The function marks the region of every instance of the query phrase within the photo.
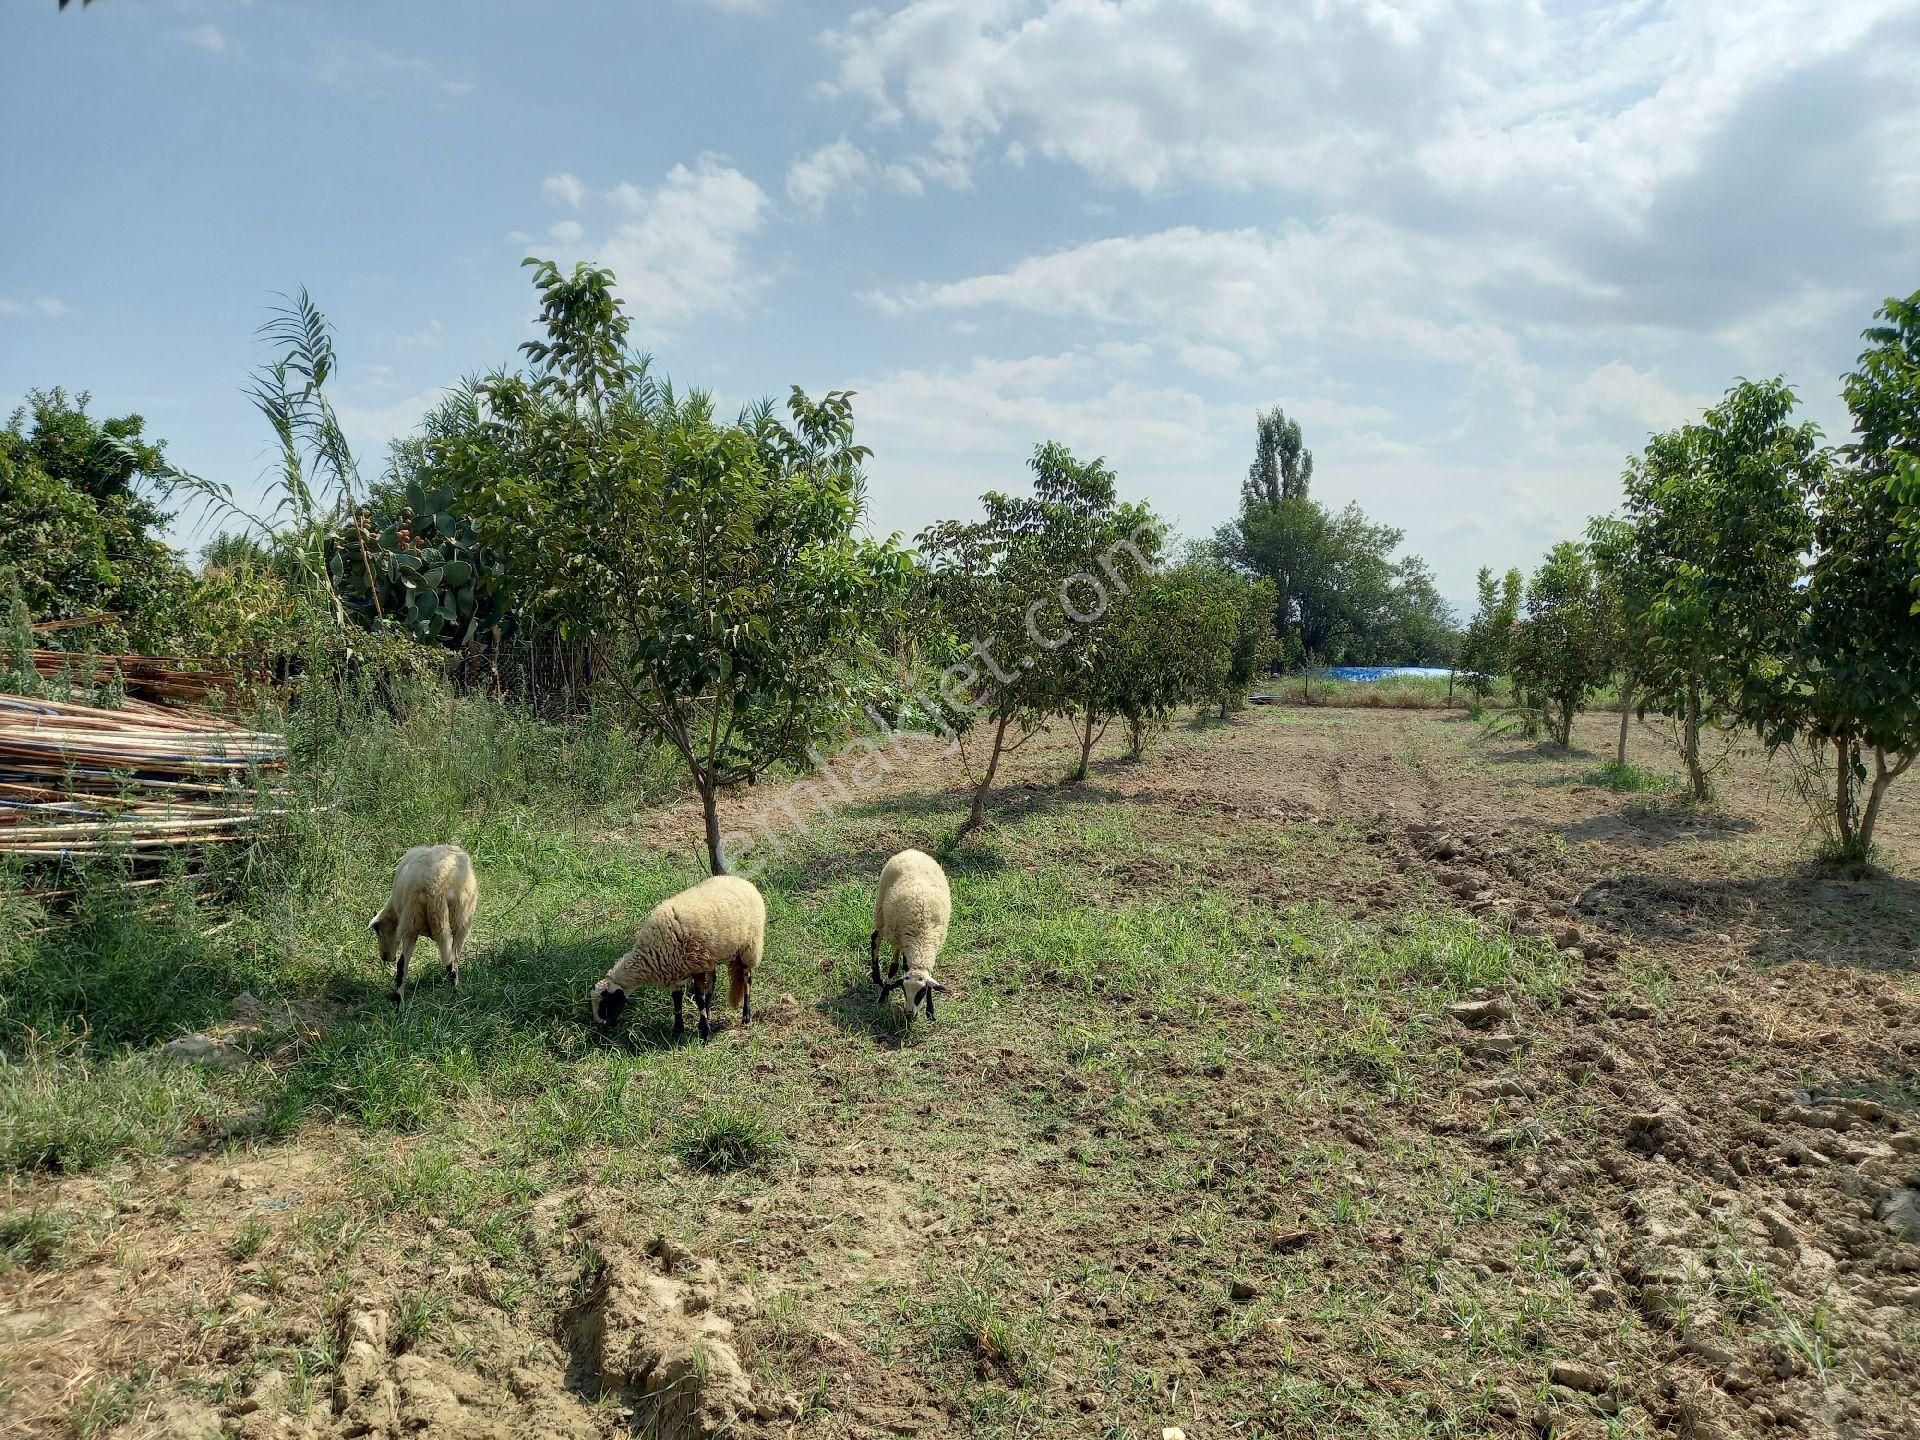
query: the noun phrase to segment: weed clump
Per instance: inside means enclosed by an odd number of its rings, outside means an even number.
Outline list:
[[[725,1174],[763,1168],[785,1150],[785,1137],[775,1123],[763,1113],[729,1104],[705,1107],[684,1122],[674,1140],[674,1150],[687,1165],[712,1174]]]

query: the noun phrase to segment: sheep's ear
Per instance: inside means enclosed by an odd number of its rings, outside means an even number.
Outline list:
[[[379,912],[374,915],[368,923],[367,929],[371,932],[378,933],[379,930],[381,917],[384,912]]]
[[[933,992],[945,994],[949,989],[944,984],[936,980],[930,981],[930,988]]]

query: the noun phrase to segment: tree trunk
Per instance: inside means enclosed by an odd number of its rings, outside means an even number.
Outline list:
[[[1446,701],[1447,706],[1451,707],[1454,701],[1454,696],[1456,672],[1450,667],[1449,674],[1449,683]]]
[[[1886,752],[1883,748],[1875,747],[1875,772],[1868,800],[1861,818],[1858,834],[1858,859],[1865,861],[1871,856],[1874,829],[1882,801],[1890,784],[1911,765],[1913,757],[1910,753],[1894,766],[1888,766]]]
[[[1070,778],[1071,783],[1083,782],[1087,777],[1090,753],[1096,738],[1094,731],[1095,713],[1091,704],[1086,710],[1083,718],[1077,766]]]
[[[1624,769],[1627,763],[1627,750],[1634,686],[1630,680],[1624,687],[1621,697],[1622,709],[1616,749],[1616,767]]]
[[[1560,703],[1560,714],[1555,733],[1556,743],[1563,749],[1571,749],[1571,727],[1574,719],[1575,705],[1571,699],[1563,699]]]
[[[717,809],[717,787],[710,778],[703,777],[699,782],[703,811],[706,843],[711,875],[718,876],[728,873],[721,847],[721,834]]]
[[[1708,797],[1708,784],[1700,759],[1699,741],[1701,724],[1698,691],[1690,686],[1683,713],[1682,755],[1688,772],[1691,798],[1697,802],[1704,802]]]
[[[1002,751],[1005,732],[1011,718],[1009,713],[1001,713],[996,718],[995,730],[986,771],[974,789],[969,817],[960,828],[956,840],[985,824],[984,808],[985,798],[994,778]]]

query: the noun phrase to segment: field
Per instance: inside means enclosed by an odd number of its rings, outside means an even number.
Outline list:
[[[763,877],[771,919],[752,1025],[670,1047],[667,997],[642,994],[614,1040],[585,1025],[585,996],[648,905],[697,876],[698,818],[646,756],[584,735],[546,772],[530,738],[475,701],[366,742],[325,823],[233,913],[180,887],[157,914],[106,897],[74,914],[0,910],[8,1070],[0,1073],[0,1434],[1012,1436],[1610,1435],[1902,1437],[1920,1432],[1920,781],[1895,788],[1881,830],[1884,870],[1863,876],[1820,867],[1786,774],[1740,752],[1711,811],[1681,804],[1659,736],[1636,726],[1634,772],[1609,771],[1616,716],[1583,716],[1569,755],[1445,712],[1273,707],[1175,730],[1142,765],[1102,755],[1085,784],[1064,786],[1065,739],[1010,760],[992,828],[948,857],[958,905],[936,1027],[875,1003],[865,977],[873,876],[894,848],[940,843],[964,812],[956,765],[922,745],[875,790],[789,831]],[[397,1011],[364,926],[401,845],[448,837],[468,845],[482,877],[479,922],[457,993],[426,963]],[[742,791],[734,824],[777,797]]]

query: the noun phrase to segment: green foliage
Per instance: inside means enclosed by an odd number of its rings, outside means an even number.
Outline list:
[[[1430,571],[1418,557],[1392,558],[1404,535],[1398,528],[1373,523],[1356,504],[1334,512],[1300,492],[1269,500],[1248,482],[1239,519],[1216,532],[1215,547],[1224,560],[1274,585],[1280,656],[1288,664],[1445,662],[1455,646],[1455,620],[1433,583]]]
[[[1589,782],[1617,792],[1630,793],[1656,792],[1672,789],[1675,784],[1670,777],[1631,764],[1612,761],[1587,778]]]
[[[1154,736],[1165,729],[1177,707],[1198,702],[1220,703],[1234,658],[1238,627],[1253,583],[1215,564],[1198,561],[1174,567],[1143,581],[1119,603],[1120,615],[1111,641],[1100,658],[1100,679],[1108,706],[1126,722],[1130,757],[1140,759]]]
[[[328,574],[346,606],[364,625],[391,619],[417,641],[463,649],[496,628],[506,612],[505,566],[481,540],[474,519],[455,508],[456,494],[450,487],[429,488],[417,474],[400,486],[398,513],[381,525],[367,508],[357,513],[337,532],[329,547]]]
[[[1303,500],[1307,498],[1313,470],[1313,453],[1304,447],[1301,425],[1277,406],[1270,410],[1256,413],[1256,453],[1243,486],[1243,502],[1249,504],[1277,504],[1283,500]]]
[[[239,537],[227,542],[228,550],[246,544],[271,557],[275,571],[298,592],[296,602],[305,613],[328,616],[335,628],[344,628],[348,616],[328,560],[339,530],[360,504],[363,490],[356,461],[324,387],[338,368],[329,322],[304,288],[273,311],[258,333],[278,354],[255,373],[248,390],[250,399],[273,433],[278,460],[263,510],[250,510],[237,500],[231,486],[170,465],[160,466],[155,477],[169,497],[186,496],[207,514],[239,525]]]
[[[27,611],[34,621],[113,614],[115,623],[88,629],[89,638],[104,646],[164,650],[174,641],[188,586],[188,572],[158,536],[169,518],[140,490],[166,471],[162,445],[144,438],[144,421],[137,415],[99,421],[86,412],[90,397],[57,389],[33,392],[0,433],[0,569],[12,569]]]
[[[1115,713],[1113,691],[1103,678],[1103,654],[1119,624],[1115,607],[1149,571],[1164,536],[1147,507],[1118,503],[1113,473],[1100,461],[1080,462],[1061,445],[1037,445],[1031,461],[1033,492],[1021,497],[990,491],[982,498],[983,518],[977,522],[944,521],[917,537],[933,573],[937,601],[955,633],[973,637],[963,657],[943,671],[942,693],[951,711],[978,717],[989,728],[988,757],[975,782],[971,812],[962,833],[984,823],[984,799],[1003,755],[1025,743],[1050,714],[1071,714],[1082,727],[1081,774],[1096,722]]]
[[[782,1152],[786,1141],[777,1124],[766,1113],[727,1100],[708,1104],[684,1122],[674,1140],[674,1148],[686,1164],[714,1175],[762,1168]]]
[[[1612,671],[1608,615],[1584,547],[1573,541],[1556,545],[1526,587],[1526,619],[1513,638],[1511,660],[1516,689],[1543,702],[1551,738],[1563,748],[1570,746],[1573,717],[1591,694],[1605,684]]]
[[[1816,426],[1792,423],[1794,394],[1783,381],[1741,381],[1698,421],[1656,436],[1626,470],[1624,527],[1630,536],[1632,567],[1621,593],[1623,623],[1632,629],[1641,672],[1642,702],[1676,716],[1692,797],[1702,800],[1709,790],[1698,741],[1704,724],[1752,716],[1768,697],[1795,638],[1802,556],[1813,540],[1809,501],[1828,469]]]
[[[1457,661],[1466,678],[1469,691],[1476,701],[1485,702],[1499,680],[1510,674],[1513,636],[1519,623],[1524,583],[1520,570],[1511,568],[1497,583],[1490,567],[1482,567],[1477,574],[1478,606],[1462,638]]]
[[[709,862],[716,874],[725,868],[715,797],[721,789],[752,781],[774,764],[799,764],[851,719],[865,642],[911,572],[911,560],[896,544],[859,539],[866,448],[855,443],[851,395],[837,391],[816,402],[795,387],[788,401],[789,425],[765,404],[729,424],[716,419],[709,396],[653,385],[642,362],[624,356],[625,319],[609,272],[582,265],[569,276],[545,263],[535,269],[547,338],[524,347],[536,371],[531,385],[500,385],[512,449],[534,458],[533,474],[553,479],[533,582],[582,628],[603,634],[610,679],[637,716],[681,756],[703,801]]]
[[[1812,527],[1813,559],[1803,581],[1791,590],[1796,622],[1791,650],[1779,664],[1764,668],[1744,686],[1745,714],[1773,747],[1804,740],[1832,750],[1823,806],[1835,853],[1853,862],[1867,859],[1884,793],[1920,752],[1920,637],[1913,601],[1920,578],[1920,552],[1913,543],[1920,500],[1901,471],[1920,451],[1920,293],[1906,300],[1888,299],[1865,335],[1868,347],[1842,387],[1854,421],[1854,441],[1839,452],[1852,463],[1836,465],[1816,491]]]
[[[1131,618],[1150,611],[1151,574],[1164,544],[1165,526],[1145,504],[1119,502],[1115,477],[1103,460],[1079,461],[1061,444],[1038,445],[1030,463],[1035,475],[1032,501],[1019,521],[1034,564],[1058,581],[1044,617],[1029,611],[1029,637],[1039,635],[1039,651],[1031,655],[1041,709],[1074,718],[1080,734],[1079,756],[1072,778],[1085,779],[1091,747],[1114,716],[1142,717],[1151,703],[1144,697],[1156,687],[1148,668],[1131,662],[1140,652],[1123,640]],[[1049,633],[1042,633],[1034,620],[1043,620]]]

